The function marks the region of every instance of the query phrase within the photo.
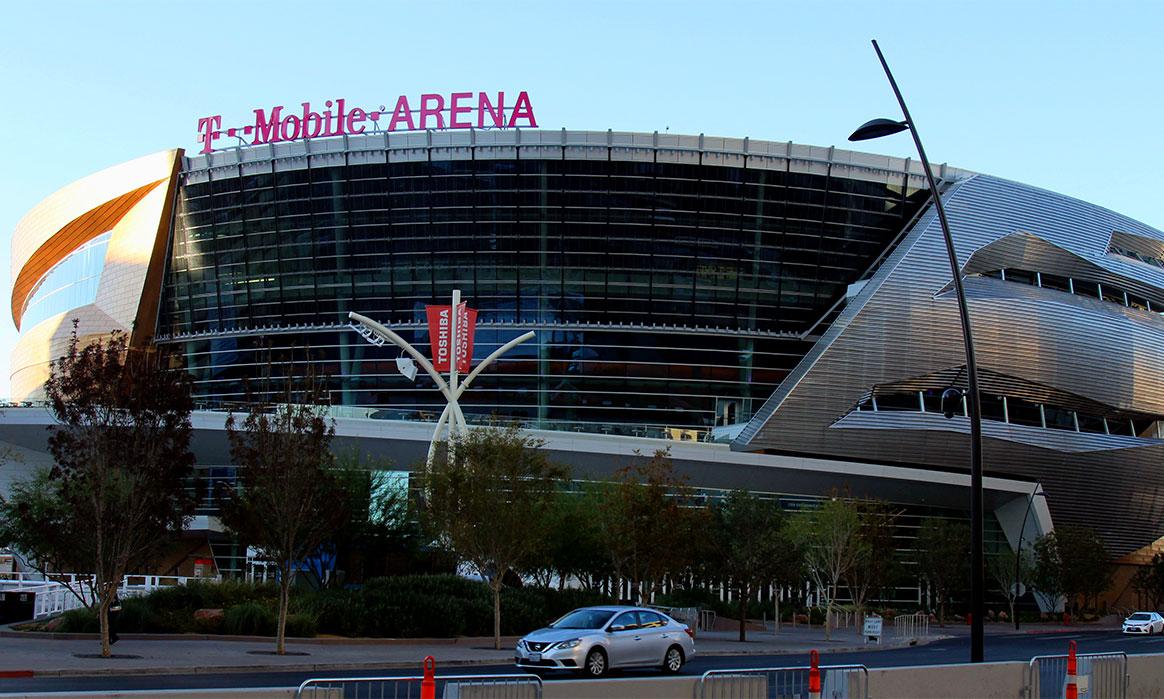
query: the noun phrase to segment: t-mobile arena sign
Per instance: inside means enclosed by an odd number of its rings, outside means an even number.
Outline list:
[[[506,107],[506,93],[456,92],[448,95],[429,93],[421,94],[418,101],[411,104],[407,96],[399,96],[391,110],[384,105],[371,109],[347,106],[344,99],[326,100],[323,111],[314,111],[310,102],[303,102],[301,112],[285,113],[283,104],[266,110],[254,109],[254,124],[222,129],[222,115],[207,116],[198,120],[198,140],[202,145],[201,153],[208,153],[216,148],[215,142],[222,136],[250,139],[250,145],[365,133],[370,127],[371,132],[446,129],[538,127],[527,91],[520,91],[511,107]]]

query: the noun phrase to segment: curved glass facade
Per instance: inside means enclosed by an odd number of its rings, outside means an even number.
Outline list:
[[[243,175],[236,167],[183,183],[158,328],[160,342],[181,343],[201,399],[209,403],[239,401],[250,378],[271,358],[278,367],[310,361],[331,378],[333,403],[380,409],[379,416],[422,419],[439,414],[444,402],[422,373],[414,385],[396,373],[396,349],[370,346],[346,326],[348,311],[357,311],[391,327],[417,346],[427,345],[423,305],[448,302],[454,288],[479,314],[475,353],[478,360],[526,329],[538,336],[489,368],[461,400],[466,414],[520,417],[548,427],[656,433],[669,427],[701,430],[746,420],[797,363],[835,315],[836,304],[888,247],[925,200],[925,193],[885,184],[822,174],[713,165],[580,159],[436,160],[317,166],[304,157],[289,169]]]
[[[105,256],[112,234],[107,232],[89,241],[56,264],[37,282],[26,303],[21,319],[23,327],[30,328],[52,316],[72,310],[93,302],[96,296]]]

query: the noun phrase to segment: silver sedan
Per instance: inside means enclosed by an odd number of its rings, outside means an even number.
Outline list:
[[[576,609],[545,628],[530,633],[518,642],[515,651],[515,663],[520,668],[574,670],[591,677],[601,677],[611,668],[658,667],[669,673],[677,673],[695,654],[693,631],[659,611],[640,607],[602,606]]]

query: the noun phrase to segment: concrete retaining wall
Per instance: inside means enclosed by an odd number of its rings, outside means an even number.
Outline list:
[[[974,665],[946,665],[875,669],[869,671],[870,698],[878,699],[1019,699],[1024,687],[1026,662],[1003,662]],[[698,676],[681,676],[596,680],[558,680],[545,682],[543,699],[610,699],[617,696],[638,699],[697,699]],[[245,699],[290,699],[294,697],[294,688],[257,688],[252,689],[155,691],[102,693],[63,693],[5,694],[4,697],[27,697],[31,699],[83,699],[87,697],[111,697],[129,699],[160,697],[167,699],[212,699],[220,697],[241,697]],[[1128,656],[1129,683],[1127,697],[1139,699],[1164,699],[1164,654]]]

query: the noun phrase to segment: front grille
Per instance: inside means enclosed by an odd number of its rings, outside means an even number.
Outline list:
[[[536,642],[526,641],[526,647],[531,651],[536,652],[540,652],[546,649],[551,644],[548,642]]]

